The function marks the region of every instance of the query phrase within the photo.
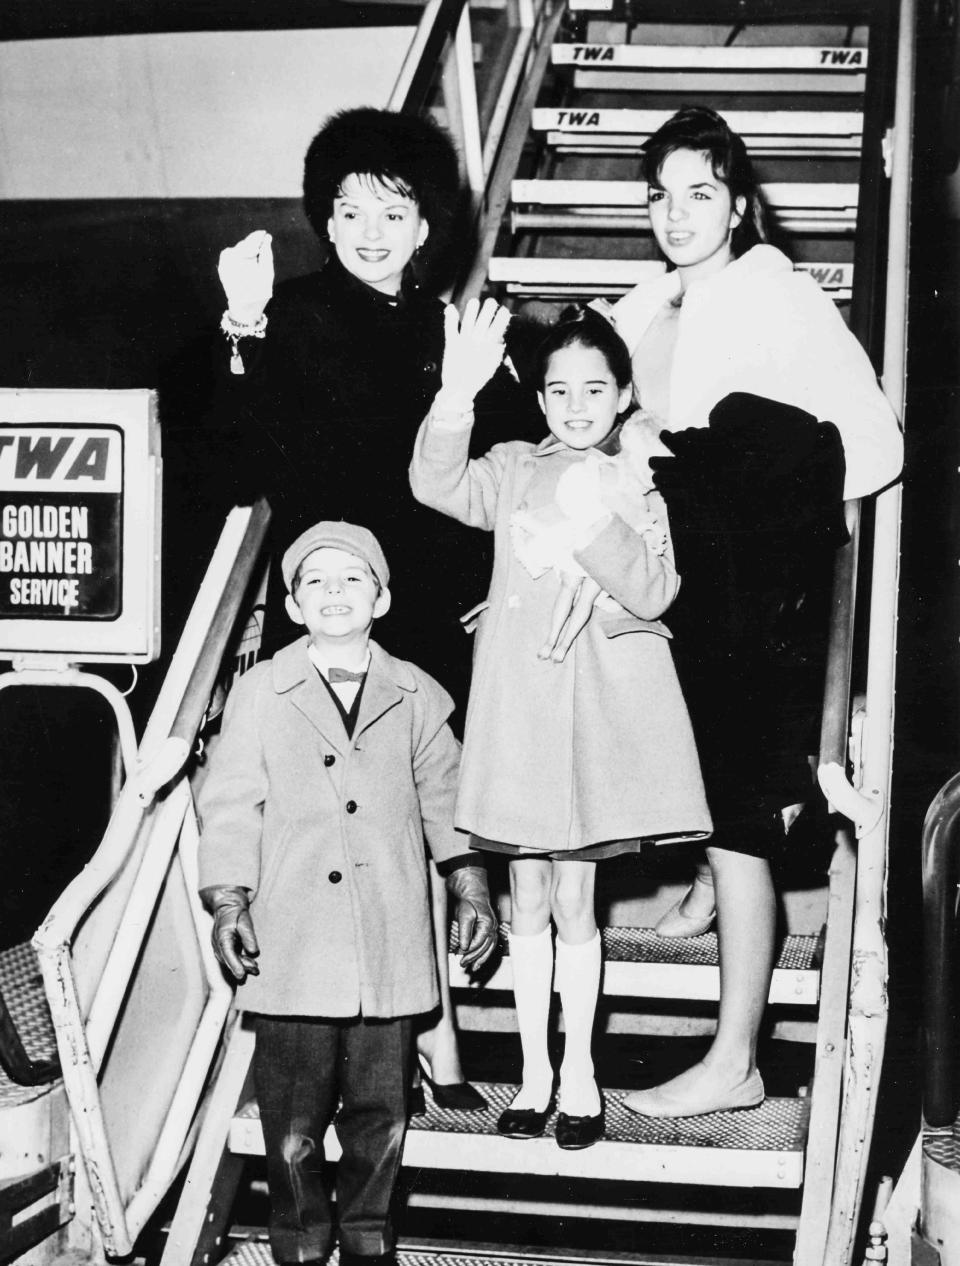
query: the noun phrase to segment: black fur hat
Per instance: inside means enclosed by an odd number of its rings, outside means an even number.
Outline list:
[[[311,142],[304,160],[304,207],[307,218],[318,237],[327,239],[327,223],[332,213],[333,201],[344,179],[352,173],[365,174],[397,182],[415,201],[431,229],[425,247],[435,257],[446,243],[457,208],[460,191],[460,175],[456,151],[448,134],[430,118],[405,115],[370,107],[360,107],[339,112],[330,117]]]

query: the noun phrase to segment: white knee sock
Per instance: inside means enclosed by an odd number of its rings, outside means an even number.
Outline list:
[[[560,1073],[559,1109],[571,1116],[593,1116],[600,1112],[600,1098],[594,1075],[591,1047],[601,972],[601,938],[598,931],[593,939],[583,944],[567,945],[558,936],[556,944],[556,979],[563,1012],[565,1033],[564,1053]]]
[[[548,1030],[554,955],[550,925],[540,933],[532,935],[517,935],[511,931],[509,938],[513,975],[515,1003],[523,1057],[522,1087],[510,1107],[542,1111],[547,1107],[553,1083],[553,1072],[548,1053]]]

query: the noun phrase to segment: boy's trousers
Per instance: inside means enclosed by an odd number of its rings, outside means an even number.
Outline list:
[[[379,1020],[294,1018],[257,1015],[254,1077],[265,1144],[271,1211],[269,1232],[272,1254],[277,1262],[309,1262],[324,1258],[334,1243],[331,1210],[323,1179],[323,1135],[334,1116],[343,1154],[336,1171],[337,1217],[341,1249],[368,1256],[391,1250],[395,1244],[391,1207],[405,1130],[412,1065],[412,1018]]]

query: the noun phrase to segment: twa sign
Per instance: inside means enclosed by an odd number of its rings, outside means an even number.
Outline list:
[[[147,662],[159,652],[159,435],[151,392],[0,390],[0,657],[49,653],[75,660]]]

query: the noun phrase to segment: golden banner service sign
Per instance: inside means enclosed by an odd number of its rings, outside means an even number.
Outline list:
[[[154,394],[147,391],[81,391],[1,390],[0,395],[0,656],[40,653],[60,654],[72,660],[147,662],[159,654],[160,448]]]

